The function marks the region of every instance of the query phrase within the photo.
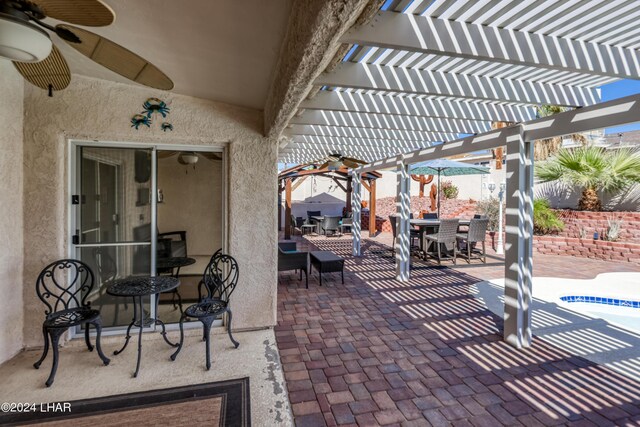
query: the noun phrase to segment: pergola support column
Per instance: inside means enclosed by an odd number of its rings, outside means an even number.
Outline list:
[[[533,141],[526,141],[520,126],[520,133],[513,136],[507,141],[506,182],[506,227],[505,262],[505,296],[504,319],[504,340],[516,348],[530,347],[532,343],[532,328],[531,324],[532,306],[532,266],[533,214]]]
[[[397,162],[397,189],[396,208],[397,206],[395,251],[396,259],[396,279],[400,281],[408,281],[410,276],[410,233],[409,229],[410,209],[410,181],[409,166],[401,160]]]
[[[360,173],[353,172],[352,177],[351,205],[352,209],[352,236],[353,250],[352,252],[353,256],[361,256],[361,211],[362,207],[361,202],[361,177]]]
[[[291,237],[291,203],[292,185],[291,178],[287,178],[285,182],[285,209],[284,228],[285,226],[284,235],[284,239],[288,241]]]
[[[376,179],[370,181],[369,198],[369,237],[375,237],[376,233]]]

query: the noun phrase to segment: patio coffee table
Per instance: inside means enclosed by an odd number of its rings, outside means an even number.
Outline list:
[[[344,263],[344,259],[329,251],[310,251],[310,257],[311,265],[318,270],[320,279],[320,286],[322,286],[322,273],[337,272],[341,272],[342,283],[344,284],[344,275],[343,271]]]
[[[143,297],[155,294],[157,299],[157,294],[174,290],[181,284],[177,278],[168,276],[159,276],[155,277],[147,276],[133,276],[114,281],[107,289],[107,294],[118,297],[131,297],[134,301],[134,317],[127,329],[124,346],[119,350],[114,351],[114,355],[118,355],[126,348],[131,337],[130,332],[133,326],[139,326],[137,363],[135,372],[133,376],[137,377],[140,368],[142,345],[142,335],[144,327],[156,323],[162,326],[162,335],[167,344],[175,348],[179,344],[174,344],[169,341],[166,335],[166,329],[164,323],[156,318],[151,318],[145,319],[145,313],[143,305]]]

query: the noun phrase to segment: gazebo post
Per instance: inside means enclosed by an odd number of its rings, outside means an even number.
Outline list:
[[[285,225],[284,236],[285,240],[289,240],[291,237],[291,198],[292,188],[291,178],[287,178],[285,181],[285,219],[284,223]]]
[[[353,215],[352,224],[352,230],[353,256],[361,256],[361,174],[354,171],[352,174],[352,180],[353,186],[351,194],[351,202]]]
[[[396,203],[398,216],[396,220],[397,225],[395,246],[396,262],[396,279],[400,281],[408,281],[410,276],[410,233],[409,229],[410,209],[410,184],[409,165],[398,159],[397,166],[397,196]]]
[[[532,343],[532,328],[531,324],[532,306],[532,266],[533,216],[533,141],[526,141],[523,135],[523,129],[521,125],[519,134],[507,142],[506,195],[505,287],[504,324],[504,340],[516,348],[530,347]]]
[[[376,180],[372,179],[369,184],[370,188],[369,193],[369,237],[374,237],[376,234]]]

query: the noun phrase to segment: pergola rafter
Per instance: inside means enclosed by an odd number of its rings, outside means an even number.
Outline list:
[[[479,75],[461,74],[366,64],[341,63],[331,72],[320,75],[316,81],[318,85],[345,87],[357,89],[382,90],[410,94],[443,96],[447,97],[500,102],[504,101],[532,105],[545,104],[575,107],[594,104],[600,99],[596,90],[584,87],[536,82],[528,80],[519,80],[496,77],[486,77]]]
[[[457,133],[439,131],[403,130],[376,128],[358,127],[313,125],[296,126],[287,133],[295,141],[301,141],[311,137],[338,138],[365,139],[384,140],[407,141],[419,141],[423,142],[442,141],[458,137]]]
[[[553,37],[525,31],[518,31],[445,19],[382,11],[368,24],[349,31],[342,37],[341,41],[354,44],[406,50],[416,52],[509,63],[549,69],[620,78],[636,78],[640,72],[636,50],[622,47],[612,48],[603,44],[575,40],[568,38]]]
[[[434,99],[422,97],[396,96],[390,96],[374,93],[359,93],[343,91],[321,91],[312,98],[301,103],[300,108],[308,110],[320,110],[365,113],[377,113],[390,115],[430,117],[452,120],[456,119],[467,120],[518,122],[535,119],[535,109],[529,106],[473,102],[449,99]],[[290,123],[295,123],[299,116],[295,116]]]
[[[372,113],[348,112],[316,111],[306,111],[300,116],[296,117],[290,121],[290,126],[284,133],[288,135],[308,134],[312,126],[321,131],[327,127],[340,127],[358,129],[365,128],[369,129],[396,130],[406,132],[414,131],[460,133],[463,128],[465,133],[479,133],[491,129],[491,121],[484,121],[406,116]]]

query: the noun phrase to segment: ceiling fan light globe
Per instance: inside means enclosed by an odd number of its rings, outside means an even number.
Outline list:
[[[198,158],[197,154],[193,153],[181,153],[178,158],[179,163],[183,164],[184,165],[194,165],[198,162]]]
[[[27,23],[21,22],[10,17],[0,15],[0,56],[12,60],[22,62],[40,62],[47,58],[51,52],[52,48],[52,44],[51,40],[46,32]]]

